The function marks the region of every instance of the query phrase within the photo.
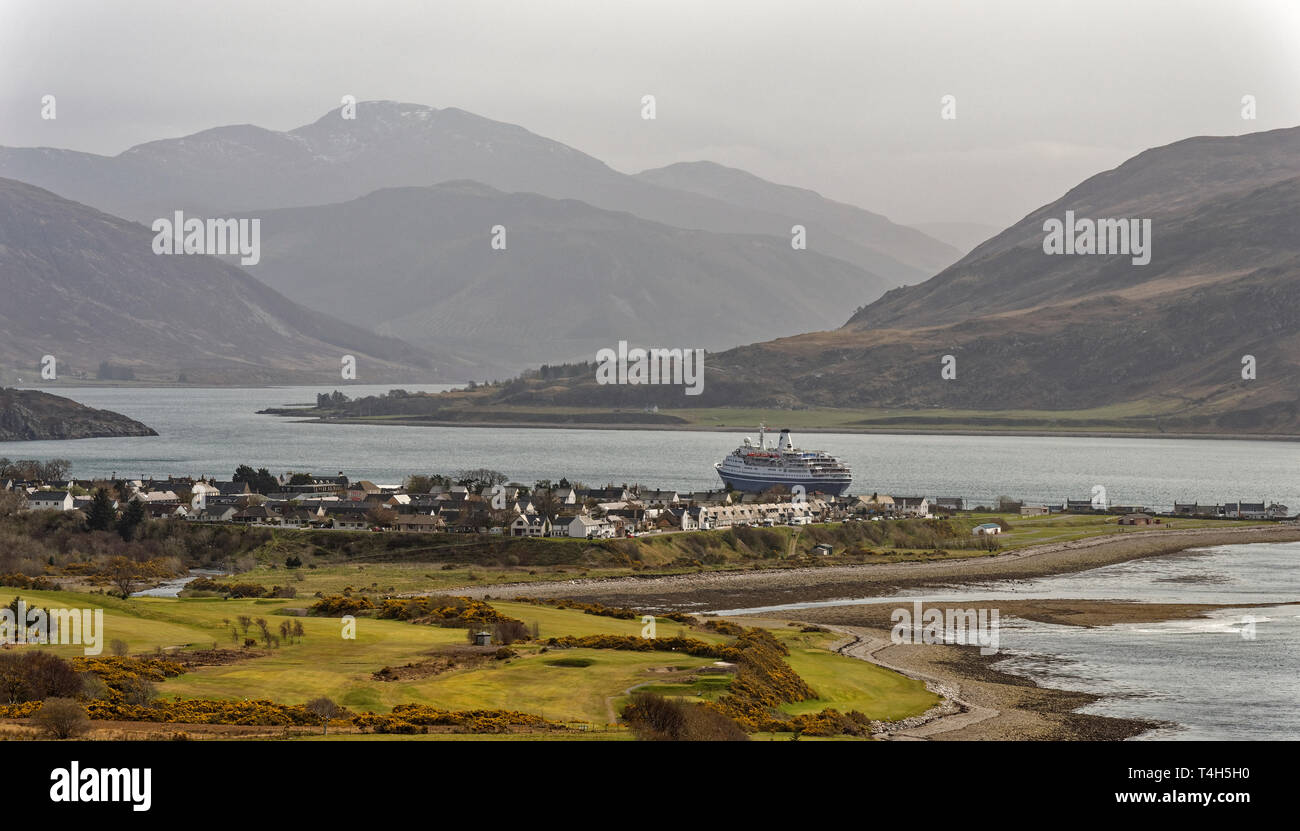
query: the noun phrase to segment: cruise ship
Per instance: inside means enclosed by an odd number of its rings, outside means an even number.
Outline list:
[[[742,445],[715,466],[722,481],[739,491],[760,492],[779,485],[791,490],[796,486],[802,486],[807,494],[818,492],[839,496],[845,495],[852,483],[850,467],[824,451],[804,451],[794,447],[788,429],[781,431],[775,447],[767,448],[765,440],[766,428],[761,424],[757,446],[746,436]]]

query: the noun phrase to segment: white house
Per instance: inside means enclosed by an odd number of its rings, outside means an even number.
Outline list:
[[[613,528],[610,523],[583,515],[578,515],[568,519],[566,530],[569,537],[580,538],[613,537]]]
[[[700,514],[702,509],[698,507],[687,507],[674,510],[680,527],[684,531],[692,531],[700,529]]]
[[[551,532],[551,521],[546,517],[536,514],[521,514],[516,517],[510,526],[510,536],[535,537],[542,537],[549,536]]]
[[[197,496],[202,498],[195,504],[204,504],[204,500],[220,496],[221,492],[219,488],[201,481],[195,483],[191,488],[191,499],[194,500]]]
[[[134,501],[143,502],[149,505],[157,504],[161,505],[168,504],[178,504],[180,500],[178,495],[173,491],[138,491],[131,496],[129,501]]]
[[[904,516],[927,518],[930,516],[930,503],[927,497],[906,497],[894,496],[895,511]]]
[[[204,509],[193,512],[185,516],[185,519],[193,521],[222,522],[230,522],[239,509],[233,505],[217,505],[209,504]]]
[[[68,491],[36,491],[29,494],[27,499],[30,510],[46,510],[69,511],[74,508],[74,499]]]
[[[994,535],[1000,534],[1002,529],[1000,525],[996,523],[984,523],[973,528],[973,534],[977,536]]]

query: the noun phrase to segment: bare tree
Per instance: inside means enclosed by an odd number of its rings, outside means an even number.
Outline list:
[[[340,709],[332,700],[327,697],[319,697],[309,701],[305,706],[311,713],[321,720],[323,728],[323,735],[328,735],[328,722],[338,715]]]
[[[0,517],[7,517],[18,513],[26,509],[28,503],[25,494],[17,491],[0,491]]]
[[[268,624],[264,618],[257,618],[254,622],[258,628],[267,647],[270,648],[272,636]]]
[[[131,594],[147,575],[142,565],[123,556],[115,556],[105,565],[105,573],[122,598],[128,598]]]

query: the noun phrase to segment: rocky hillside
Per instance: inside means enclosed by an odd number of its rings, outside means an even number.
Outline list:
[[[153,436],[158,434],[146,425],[115,412],[87,407],[69,399],[35,390],[0,388],[0,441],[53,440],[105,437]]]
[[[1114,170],[1099,174],[990,240],[922,285],[895,290],[859,311],[841,328],[759,343],[708,356],[704,395],[665,400],[665,388],[597,385],[585,375],[571,383],[526,384],[496,396],[502,403],[610,406],[854,407],[926,411],[1097,410],[1099,418],[1122,415],[1148,421],[1152,429],[1300,434],[1300,128],[1235,137],[1195,138],[1147,151]],[[1152,221],[1152,255],[1147,265],[1135,265],[1127,255],[1047,255],[1043,251],[1044,220],[1065,217],[1066,210],[1085,218],[1146,218]],[[943,377],[944,358],[951,355],[956,376]]]

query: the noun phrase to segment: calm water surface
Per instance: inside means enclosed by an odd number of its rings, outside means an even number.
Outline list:
[[[283,471],[337,472],[382,483],[398,483],[410,472],[448,472],[477,467],[493,467],[522,482],[565,477],[590,484],[635,482],[685,491],[720,487],[712,465],[737,446],[741,435],[731,432],[449,427],[313,424],[254,413],[263,408],[311,402],[331,386],[234,389],[57,388],[52,391],[91,406],[118,411],[157,429],[159,437],[0,443],[0,455],[16,458],[66,457],[73,462],[73,475],[212,475],[227,479],[241,462]],[[832,451],[853,466],[856,492],[955,496],[990,501],[1001,495],[1038,500],[1087,499],[1094,485],[1103,484],[1112,503],[1165,507],[1176,501],[1277,501],[1300,508],[1300,446],[1284,442],[1052,437],[795,434],[800,445]],[[387,386],[351,386],[343,390],[353,396],[385,392]],[[409,390],[442,390],[448,386],[433,385]]]
[[[1084,691],[1104,696],[1080,712],[1170,722],[1175,726],[1145,733],[1139,739],[1300,739],[1300,605],[1273,606],[1216,610],[1206,618],[1085,628],[1001,618],[998,669],[1027,677],[1045,687]],[[847,602],[895,602],[908,607],[915,599],[956,604],[978,600],[1063,598],[1223,604],[1279,604],[1300,602],[1300,542],[1222,546],[1115,564],[1075,574],[982,584],[952,591],[905,592],[894,597],[851,600]],[[845,605],[844,600],[766,608],[762,611]]]

